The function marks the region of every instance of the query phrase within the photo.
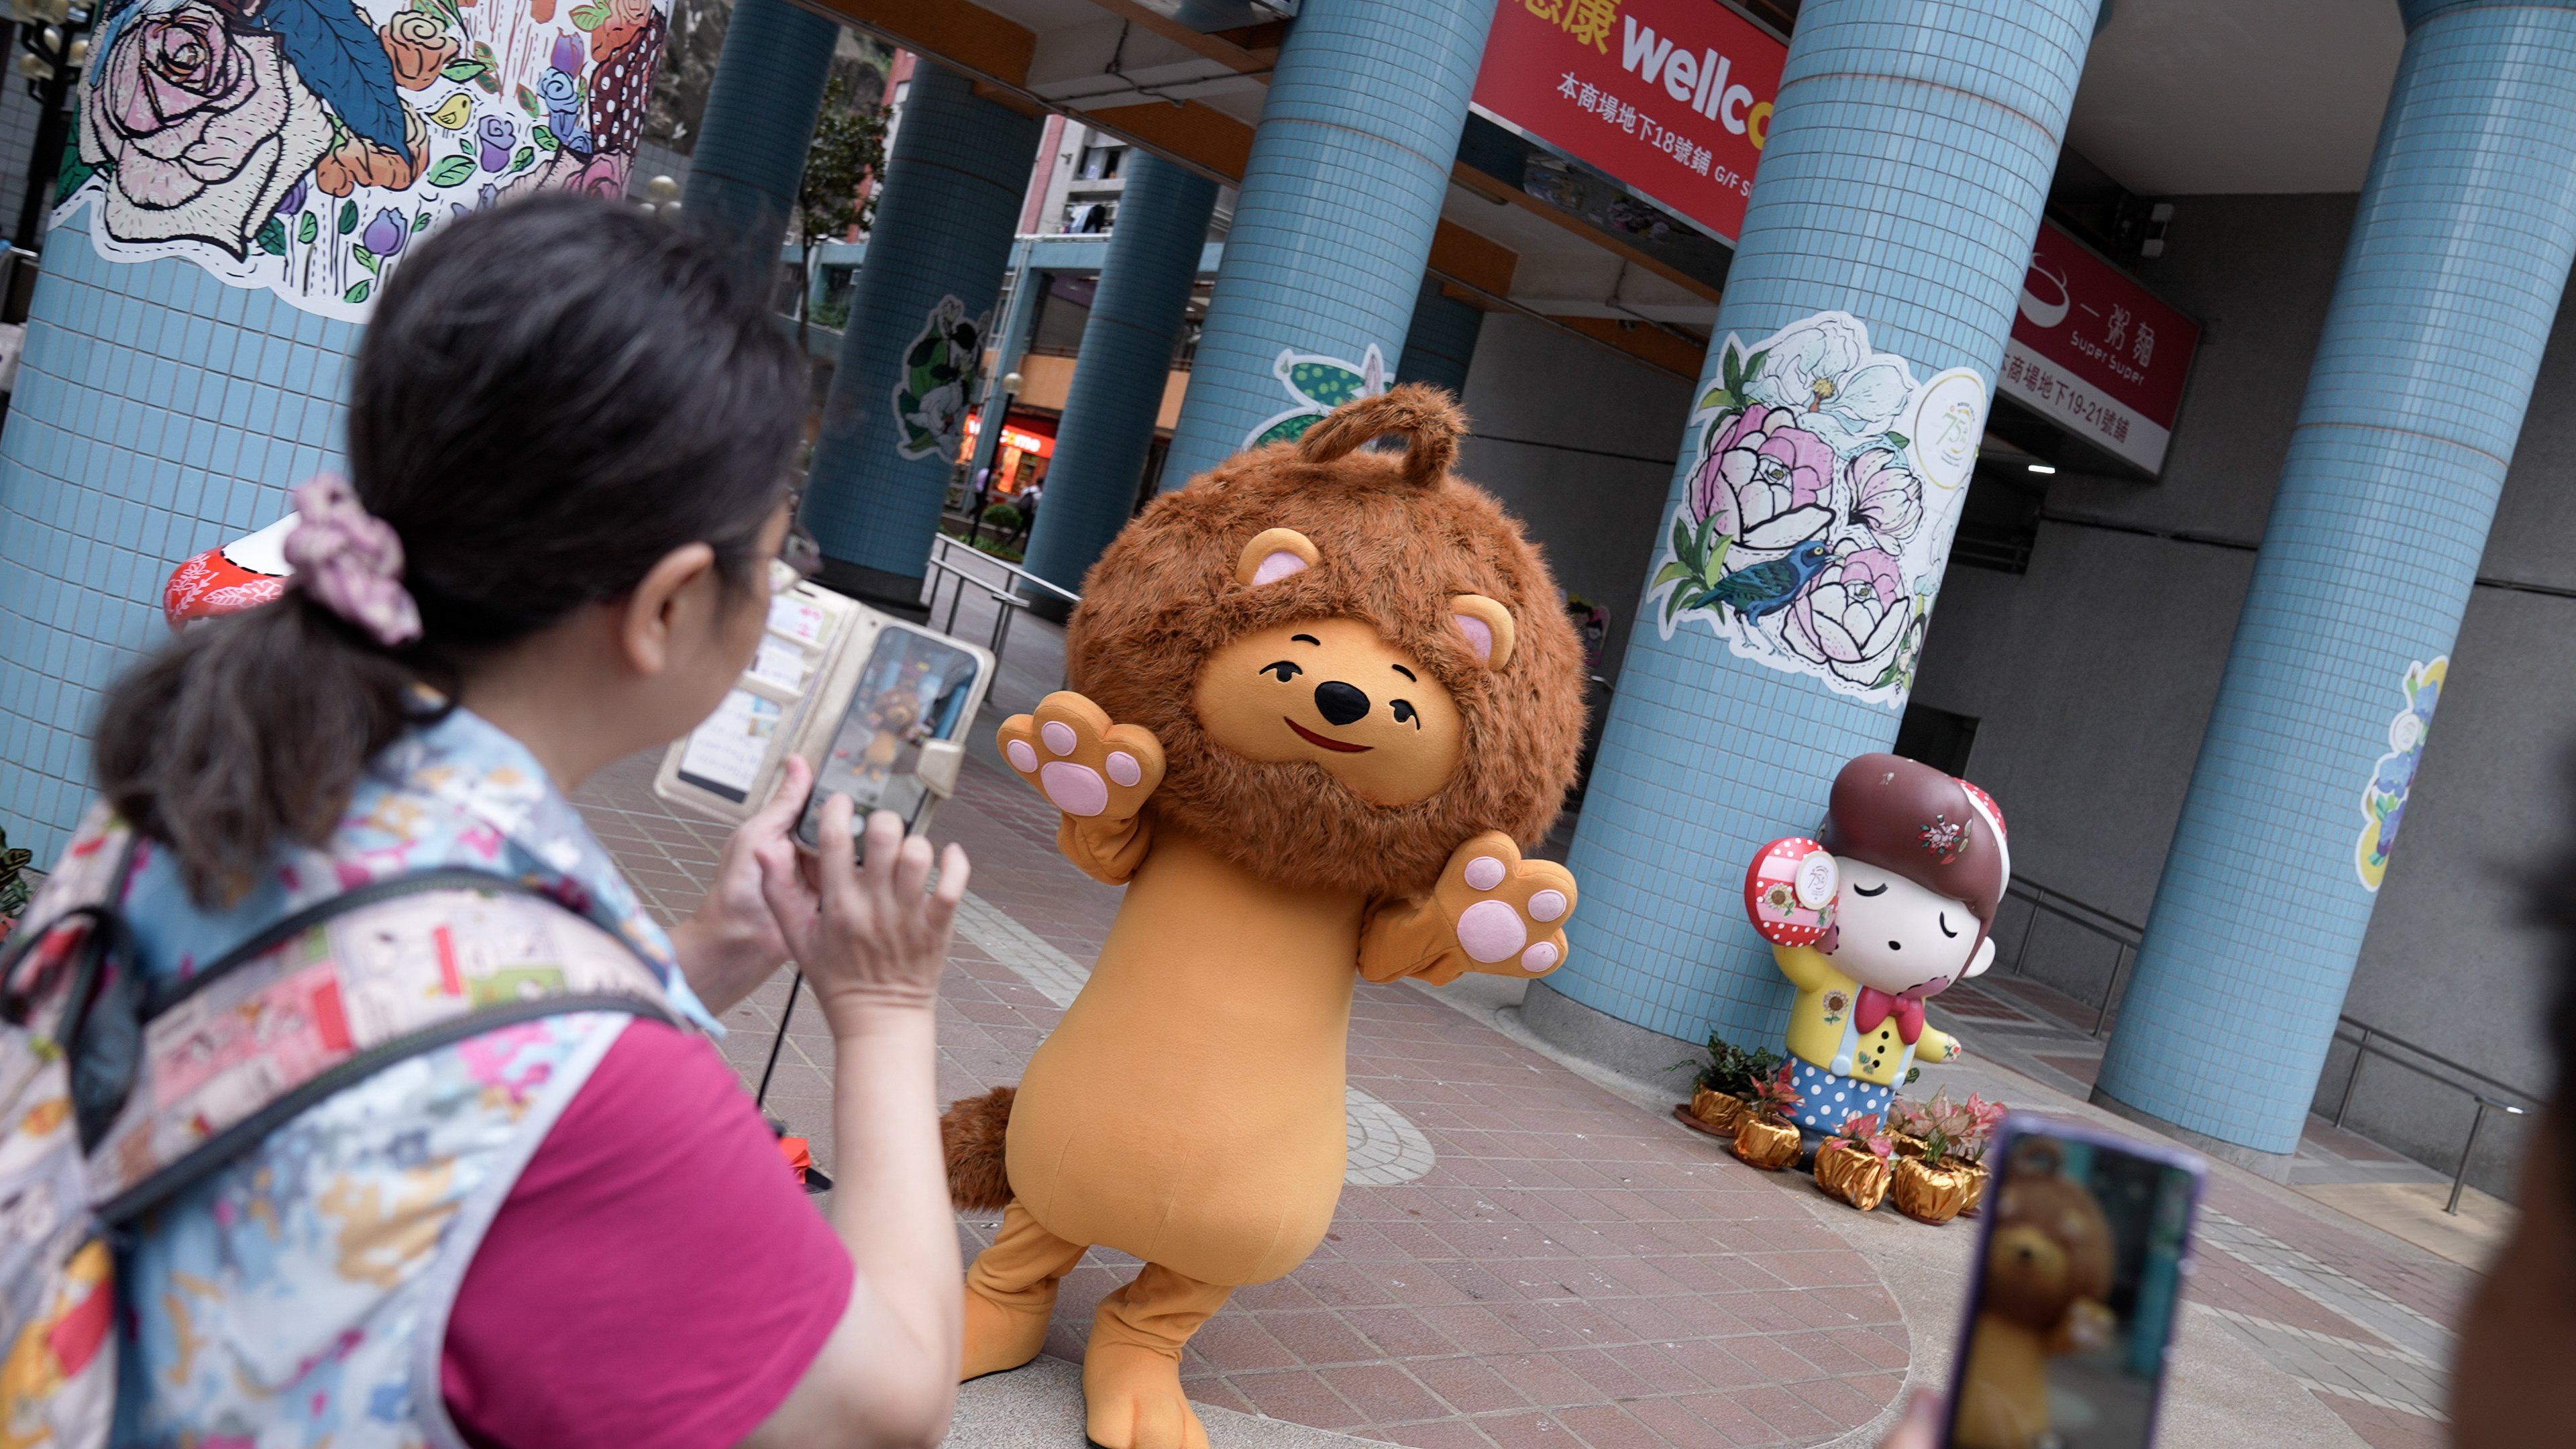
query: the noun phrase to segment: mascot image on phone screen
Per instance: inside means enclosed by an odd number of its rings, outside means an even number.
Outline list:
[[[1983,790],[1925,764],[1884,753],[1858,756],[1842,767],[1831,788],[1823,840],[1789,836],[1763,847],[1746,873],[1747,912],[1797,993],[1785,1042],[1802,1102],[1793,1123],[1808,1134],[1832,1134],[1852,1117],[1882,1113],[1917,1061],[1944,1062],[1960,1056],[1959,1042],[1925,1023],[1923,1001],[1956,982],[1983,973],[1995,957],[1989,931],[2009,880],[2009,854],[2001,811]]]
[[[1058,846],[1084,872],[1127,891],[1090,979],[1012,1088],[957,1104],[948,1120],[952,1190],[962,1208],[1007,1206],[997,1239],[966,1275],[964,1376],[1018,1368],[1041,1352],[1059,1282],[1091,1244],[1124,1250],[1146,1266],[1098,1307],[1083,1364],[1088,1436],[1104,1449],[1203,1449],[1208,1440],[1178,1384],[1181,1347],[1236,1287],[1287,1275],[1326,1234],[1345,1175],[1345,1053],[1356,980],[1448,982],[1467,970],[1535,978],[1561,965],[1577,886],[1562,866],[1521,856],[1551,826],[1575,771],[1585,712],[1580,646],[1538,554],[1490,497],[1448,471],[1466,421],[1442,391],[1408,385],[1340,408],[1293,442],[1237,455],[1148,508],[1092,568],[1066,638],[1070,686],[1000,729],[1005,759],[1062,812]],[[1405,451],[1361,450],[1387,433],[1407,438]]]

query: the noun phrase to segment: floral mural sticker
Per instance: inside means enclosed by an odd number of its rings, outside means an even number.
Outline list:
[[[953,294],[943,296],[925,316],[924,325],[907,346],[891,399],[899,431],[895,445],[898,455],[910,461],[930,456],[953,457],[961,450],[968,407],[967,388],[980,359],[982,339],[989,333],[990,313],[967,321],[962,301]]]
[[[557,18],[555,0],[109,0],[101,9],[77,97],[76,141],[57,190],[56,222],[94,205],[90,234],[100,256],[123,263],[178,255],[234,286],[264,287],[303,310],[355,321],[423,232],[508,197],[550,189],[622,196],[667,28],[668,0],[589,0]]]
[[[1367,347],[1362,362],[1355,364],[1338,358],[1283,349],[1273,363],[1273,372],[1298,406],[1268,418],[1248,432],[1242,446],[1246,450],[1278,442],[1296,441],[1318,419],[1350,400],[1380,395],[1387,391],[1391,380],[1381,350],[1374,342]]]
[[[1812,315],[1749,347],[1730,334],[1721,351],[1720,383],[1701,398],[1690,425],[1697,440],[1684,497],[1670,520],[1667,549],[1649,588],[1665,639],[1691,620],[1703,622],[1741,657],[1816,678],[1838,692],[1901,709],[1920,657],[1923,635],[1983,429],[1987,389],[1974,369],[1950,369],[1919,384],[1904,358],[1871,350],[1864,323],[1843,312]]]
[[[2429,662],[2411,662],[2399,686],[2407,705],[2391,719],[2388,731],[2389,752],[2380,756],[2359,804],[2365,823],[2356,845],[2356,870],[2364,888],[2375,893],[2380,887],[2398,836],[2406,804],[2447,674],[2447,655]]]

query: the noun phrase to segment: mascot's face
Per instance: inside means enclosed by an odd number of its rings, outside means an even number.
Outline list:
[[[1827,953],[1836,966],[1862,984],[1896,995],[1931,996],[1966,975],[1977,975],[1994,954],[1991,940],[1983,939],[1980,924],[1961,901],[1940,895],[1897,874],[1857,860],[1841,858],[1841,884],[1835,900],[1835,947]]]
[[[1490,498],[1447,471],[1465,421],[1442,393],[1410,386],[1347,405],[1290,443],[1235,456],[1137,517],[1087,576],[1067,640],[1067,683],[1117,720],[1153,730],[1169,766],[1151,805],[1161,828],[1184,830],[1266,880],[1383,896],[1428,891],[1456,845],[1487,829],[1530,843],[1544,835],[1572,778],[1583,734],[1585,687],[1580,646],[1538,554]],[[1385,432],[1411,438],[1403,453],[1361,447]]]

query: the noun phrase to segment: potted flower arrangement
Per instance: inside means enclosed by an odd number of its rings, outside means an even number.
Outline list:
[[[1892,1142],[1882,1129],[1882,1117],[1874,1114],[1849,1118],[1839,1131],[1819,1147],[1814,1162],[1814,1176],[1821,1191],[1863,1212],[1874,1210],[1885,1197],[1892,1179]]]
[[[1708,1060],[1696,1080],[1692,1101],[1676,1113],[1694,1125],[1720,1135],[1733,1135],[1749,1109],[1747,1105],[1759,1081],[1771,1074],[1781,1063],[1782,1057],[1767,1049],[1746,1050],[1712,1033],[1708,1042]]]
[[[1737,1158],[1768,1171],[1781,1171],[1795,1162],[1803,1149],[1800,1134],[1788,1117],[1804,1100],[1792,1083],[1791,1068],[1784,1062],[1773,1075],[1755,1079],[1749,1110],[1736,1129],[1732,1149]]]
[[[1899,1210],[1915,1220],[1938,1226],[1961,1214],[1981,1195],[1985,1173],[1979,1159],[2003,1108],[1973,1096],[1968,1104],[1952,1101],[1944,1087],[1928,1102],[1899,1101],[1891,1106],[1890,1118],[1910,1141],[1898,1140],[1895,1150],[1901,1155],[1892,1172],[1890,1195]]]

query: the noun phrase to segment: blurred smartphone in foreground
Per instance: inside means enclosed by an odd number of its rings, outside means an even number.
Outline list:
[[[2149,1445],[2190,1259],[2191,1235],[2204,1172],[2201,1161],[2182,1149],[2138,1142],[2053,1119],[2018,1113],[2007,1116],[1987,1160],[1994,1175],[1983,1198],[1982,1235],[1949,1403],[1946,1443],[1952,1449],[2143,1449]]]
[[[905,625],[887,624],[876,637],[793,834],[798,844],[814,850],[821,807],[835,793],[850,795],[861,823],[872,810],[892,810],[904,818],[908,832],[918,831],[933,792],[924,775],[925,754],[953,741],[966,721],[968,702],[981,694],[982,658],[944,638]],[[952,782],[956,761],[945,761]]]

